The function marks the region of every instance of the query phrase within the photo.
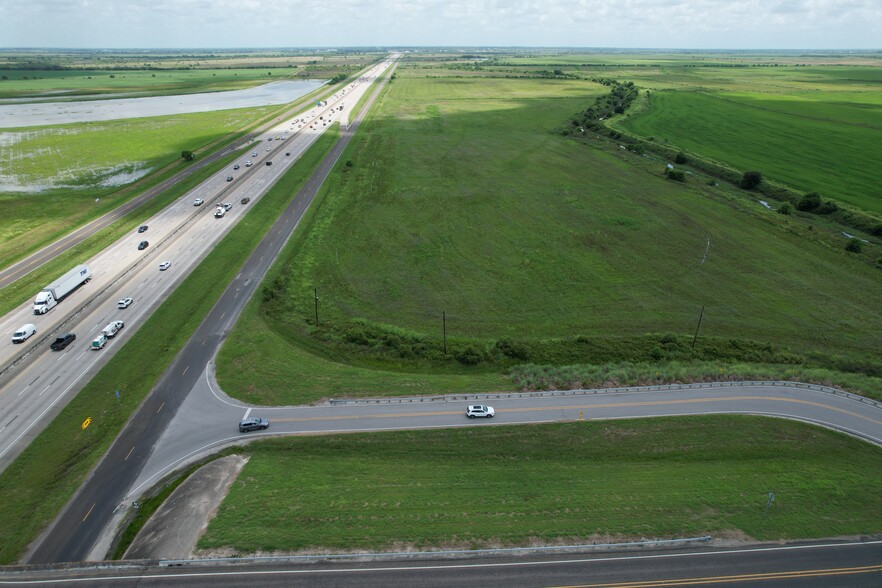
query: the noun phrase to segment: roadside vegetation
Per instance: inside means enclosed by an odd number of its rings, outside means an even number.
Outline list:
[[[251,208],[246,216],[211,252],[138,331],[137,336],[130,339],[51,423],[0,476],[0,564],[14,563],[64,506],[106,450],[162,373],[187,341],[250,253],[340,136],[335,126],[327,132],[278,183]],[[79,425],[89,416],[92,424],[83,431]],[[115,390],[121,391],[119,401],[115,396]]]
[[[311,402],[322,388],[326,396],[431,393],[464,389],[512,389],[535,385],[517,375],[521,366],[603,374],[599,366],[638,365],[633,381],[706,379],[733,363],[744,367],[741,372],[859,386],[858,390],[878,397],[880,317],[875,307],[882,294],[871,246],[859,257],[847,251],[836,227],[811,226],[762,207],[736,185],[707,181],[691,170],[680,183],[665,179],[665,161],[621,148],[615,140],[578,140],[556,131],[613,89],[630,96],[633,88],[620,80],[605,86],[589,80],[483,77],[435,76],[440,70],[402,64],[375,112],[330,178],[312,213],[262,287],[261,326],[238,327],[222,351],[218,375],[225,390],[255,402]],[[290,355],[311,358],[283,366]],[[555,378],[542,385],[573,385]]]
[[[509,426],[285,438],[254,442],[243,450],[251,457],[197,546],[203,555],[225,554],[454,549],[585,543],[710,535],[732,539],[775,541],[879,533],[878,513],[882,510],[882,451],[851,437],[805,424],[776,419],[740,416],[716,416]]]
[[[328,79],[338,75],[349,75],[386,55],[382,52],[344,51],[320,53],[296,50],[198,50],[155,52],[151,54],[84,50],[42,50],[38,52],[0,49],[0,98],[42,98],[47,100],[172,95],[242,89],[278,80],[311,78]]]

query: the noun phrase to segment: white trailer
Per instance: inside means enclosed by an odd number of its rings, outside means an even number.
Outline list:
[[[33,308],[34,314],[41,315],[46,313],[65,297],[78,287],[91,279],[91,271],[87,265],[79,265],[42,290],[35,299]]]

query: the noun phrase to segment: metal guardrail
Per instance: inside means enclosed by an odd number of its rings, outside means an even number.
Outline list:
[[[291,561],[337,560],[371,558],[391,559],[486,555],[496,555],[540,552],[583,551],[601,549],[664,547],[711,541],[712,535],[698,537],[663,540],[651,540],[617,543],[601,543],[554,546],[523,547],[461,550],[363,553],[329,554],[277,556],[234,557],[222,558],[159,560],[158,565],[162,567],[182,566],[194,564],[235,563],[247,563]]]
[[[642,393],[660,391],[730,387],[742,387],[775,386],[810,390],[843,397],[882,409],[882,402],[849,392],[826,386],[799,382],[766,380],[768,381],[734,381],[682,384],[669,384],[645,386],[635,386],[608,388],[519,392],[479,393],[407,397],[395,397],[352,399],[330,399],[329,404],[334,405],[397,404],[445,402],[475,400],[484,400],[508,398],[523,398],[565,396],[579,396],[622,393]]]

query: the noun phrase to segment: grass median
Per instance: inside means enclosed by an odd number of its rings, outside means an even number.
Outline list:
[[[758,540],[787,540],[882,532],[882,502],[882,450],[842,434],[796,422],[762,417],[714,416],[513,426],[479,426],[429,431],[409,431],[313,437],[293,437],[252,443],[247,450],[251,457],[198,544],[202,554],[228,554],[494,547],[709,535]]]
[[[212,251],[102,370],[98,373],[14,462],[0,476],[0,563],[13,563],[60,511],[116,437],[122,427],[200,323],[250,253],[337,140],[339,132],[336,126],[326,133],[277,184],[253,206],[246,216]],[[91,416],[91,425],[83,431],[80,423]],[[120,390],[120,400],[116,399],[115,390]]]

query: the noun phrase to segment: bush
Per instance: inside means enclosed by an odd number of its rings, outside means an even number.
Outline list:
[[[740,182],[740,186],[744,189],[751,190],[755,189],[762,183],[763,179],[761,172],[757,171],[745,171]]]
[[[777,212],[784,215],[791,215],[794,209],[793,207],[789,202],[785,202],[778,208]]]
[[[680,150],[675,157],[674,162],[678,164],[685,164],[688,162],[688,158],[684,152]]]
[[[823,202],[817,210],[816,209],[817,214],[829,214],[837,211],[838,207],[835,202],[827,200]]]
[[[850,238],[846,244],[845,248],[847,252],[856,253],[860,253],[863,248],[863,243],[860,239],[854,238]]]
[[[456,353],[455,357],[457,361],[464,365],[470,366],[477,365],[484,358],[481,352],[475,345],[468,345]]]
[[[681,182],[685,182],[685,175],[683,171],[671,169],[667,169],[666,174],[668,179]]]
[[[869,229],[869,232],[874,235],[882,237],[882,223],[877,223]]]
[[[504,355],[513,359],[524,361],[528,360],[529,354],[528,348],[523,343],[509,339],[500,339],[495,345],[496,349]]]
[[[645,148],[642,144],[636,143],[631,143],[626,146],[626,150],[642,156],[645,152]]]
[[[819,193],[815,192],[811,192],[804,195],[797,203],[797,209],[803,211],[810,211],[819,208],[821,205],[821,197]]]

